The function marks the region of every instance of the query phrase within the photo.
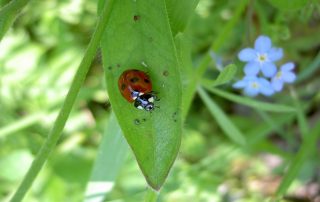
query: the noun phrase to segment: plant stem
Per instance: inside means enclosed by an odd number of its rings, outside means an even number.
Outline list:
[[[104,31],[107,24],[114,0],[109,0],[105,6],[103,11],[98,19],[96,28],[94,32],[85,54],[75,75],[68,93],[65,99],[64,103],[54,124],[52,129],[49,134],[48,137],[37,155],[23,180],[16,192],[11,200],[13,202],[18,202],[22,200],[27,192],[31,186],[33,182],[51,153],[60,137],[66,122],[73,106],[75,102],[80,89],[85,79],[91,63],[94,58]]]
[[[151,188],[152,187],[148,187],[146,195],[144,201],[147,202],[156,202],[158,197],[158,195],[159,193]]]

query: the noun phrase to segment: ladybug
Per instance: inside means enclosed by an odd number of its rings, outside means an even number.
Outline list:
[[[121,93],[124,98],[131,103],[134,102],[134,106],[138,109],[149,111],[152,111],[156,107],[153,102],[159,100],[156,96],[154,91],[152,91],[152,83],[148,75],[144,72],[140,70],[134,69],[130,69],[125,71],[124,71],[119,78],[118,82],[118,86]]]

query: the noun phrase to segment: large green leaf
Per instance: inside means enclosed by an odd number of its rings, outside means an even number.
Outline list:
[[[164,0],[156,0],[152,1],[144,0],[135,1],[129,0],[124,0],[115,2],[108,26],[101,44],[104,65],[106,74],[107,88],[112,106],[121,128],[135,155],[141,169],[151,187],[158,189],[162,186],[175,159],[180,145],[181,133],[181,87],[176,52],[168,19]],[[122,96],[118,88],[118,80],[123,71],[134,68],[148,72],[153,84],[154,91],[158,92],[158,96],[161,100],[156,103],[160,108],[155,110],[151,113],[137,109]]]

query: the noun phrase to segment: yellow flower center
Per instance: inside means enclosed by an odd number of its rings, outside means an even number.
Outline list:
[[[282,72],[280,71],[276,74],[276,78],[279,79],[282,77]]]
[[[252,88],[257,89],[259,88],[259,84],[256,82],[252,82],[251,85]]]
[[[262,54],[258,56],[258,60],[261,62],[265,62],[267,58],[268,57],[264,54]]]

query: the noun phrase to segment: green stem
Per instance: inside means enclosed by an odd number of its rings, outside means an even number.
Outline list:
[[[109,0],[105,6],[103,11],[101,15],[98,19],[98,21],[95,32],[94,32],[85,54],[77,71],[73,80],[70,88],[66,98],[58,116],[51,131],[47,139],[34,160],[31,166],[18,189],[11,200],[13,202],[17,202],[22,200],[27,192],[31,186],[33,182],[51,153],[60,137],[63,129],[76,99],[80,89],[85,79],[91,63],[94,58],[104,31],[107,24],[114,0]]]
[[[144,202],[155,202],[157,201],[158,195],[159,193],[151,188],[152,187],[148,187],[147,193],[146,193],[145,197]]]

